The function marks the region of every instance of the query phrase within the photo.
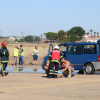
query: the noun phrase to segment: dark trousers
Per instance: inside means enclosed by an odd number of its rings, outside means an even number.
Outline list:
[[[19,59],[19,65],[22,65],[21,56]]]
[[[5,75],[7,64],[7,62],[3,63],[2,64],[2,70]]]
[[[19,62],[19,66],[21,62],[21,65],[24,65],[24,61],[23,56],[20,55]]]
[[[50,68],[49,77],[52,77],[53,71],[54,65],[55,67],[55,77],[57,77],[59,67],[59,63],[55,62],[51,62]]]

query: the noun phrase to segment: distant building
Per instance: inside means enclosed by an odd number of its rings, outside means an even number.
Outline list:
[[[87,38],[89,39],[84,38],[80,41],[83,42],[97,42],[100,38]]]
[[[100,39],[98,35],[98,37],[92,37],[87,34],[85,34],[82,39],[81,42],[96,42]]]
[[[18,39],[18,41],[23,38],[21,37],[17,37],[14,39]]]
[[[11,36],[8,38],[13,41],[15,41],[15,39],[18,39],[18,42],[21,38],[22,40],[22,37],[16,36],[13,37]]]
[[[10,40],[14,41],[16,39],[13,37],[9,37]]]
[[[84,34],[83,38],[88,38],[90,36],[88,34]]]

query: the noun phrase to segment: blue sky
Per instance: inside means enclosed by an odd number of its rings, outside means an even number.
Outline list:
[[[23,34],[24,36],[29,35],[35,35],[39,36],[44,33],[49,32],[57,32],[60,30],[68,31],[70,29],[75,26],[80,26],[87,32],[89,32],[91,28],[92,30],[100,33],[100,0],[0,0],[0,30],[1,30],[2,30],[2,36],[21,36],[21,32],[23,31]],[[1,35],[1,31],[0,32],[0,36]]]

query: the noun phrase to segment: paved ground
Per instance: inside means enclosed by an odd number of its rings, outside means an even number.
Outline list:
[[[41,74],[27,73],[9,73],[9,75],[5,77],[0,77],[0,100],[66,100],[100,100],[100,74],[90,75],[75,75],[75,76],[71,78],[67,78],[51,79],[47,79],[45,74]]]

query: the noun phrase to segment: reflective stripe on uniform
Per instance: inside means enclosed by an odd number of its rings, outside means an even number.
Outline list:
[[[5,72],[7,71],[3,71],[3,67],[4,67],[2,63],[2,71]]]
[[[60,58],[63,58],[63,56],[60,56]]]
[[[55,70],[55,75],[59,74],[57,73],[59,72]]]
[[[60,63],[60,61],[56,60],[52,59],[54,60],[51,60],[51,62],[55,62]]]
[[[3,63],[2,65],[2,72],[3,70]]]
[[[59,71],[54,71],[57,72]]]
[[[53,56],[49,54],[49,57],[51,57]]]
[[[51,52],[56,52],[60,53],[60,51],[53,51]]]
[[[53,74],[53,70],[50,70],[49,74]]]
[[[7,61],[0,61],[3,62],[9,62]]]

